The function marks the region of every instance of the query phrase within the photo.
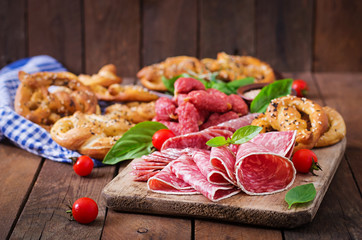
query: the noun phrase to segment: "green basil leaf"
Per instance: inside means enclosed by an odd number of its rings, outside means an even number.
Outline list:
[[[226,84],[229,89],[232,89],[234,94],[238,93],[237,92],[237,89],[241,87],[246,85],[253,84],[254,82],[254,78],[252,77],[248,77],[241,79],[232,81],[227,83]]]
[[[258,126],[249,125],[238,129],[238,130],[235,131],[231,139],[231,143],[234,144],[241,144],[246,142],[258,135],[263,128]]]
[[[223,136],[219,136],[214,138],[206,142],[207,145],[213,147],[218,147],[223,146],[228,144],[228,143]]]
[[[173,94],[174,94],[174,85],[175,81],[180,77],[178,76],[174,77],[170,79],[165,78],[167,77],[162,76],[162,78],[161,78],[163,83],[165,86],[167,90],[168,91]]]
[[[250,112],[253,113],[262,113],[266,111],[267,107],[273,99],[291,94],[293,80],[291,79],[285,79],[283,80],[279,80],[264,87],[263,87],[259,93],[251,103],[250,108]]]
[[[293,204],[300,203],[304,203],[312,201],[315,198],[316,194],[316,190],[313,184],[314,183],[310,183],[308,184],[297,186],[288,191],[285,197],[285,201],[287,202],[289,206],[288,209],[290,209]]]
[[[161,129],[165,129],[168,127],[158,122],[147,121],[139,123],[127,131],[115,144],[110,150],[105,157],[103,161],[104,164],[115,164],[121,161],[126,160],[137,158],[150,153],[152,150],[152,137],[155,132]]]
[[[216,89],[228,95],[232,94],[234,93],[233,89],[229,88],[226,83],[216,82],[211,82],[210,88]]]

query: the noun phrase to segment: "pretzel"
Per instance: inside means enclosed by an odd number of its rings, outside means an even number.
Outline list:
[[[60,145],[71,150],[77,150],[82,154],[87,155],[96,159],[101,160],[103,159],[110,149],[123,134],[134,125],[134,124],[123,118],[116,112],[104,115],[90,114],[85,114],[77,111],[74,115],[62,118],[53,125],[50,131],[52,139]]]
[[[183,73],[187,73],[192,72],[198,74],[204,73],[205,69],[203,65],[197,58],[186,56],[178,56],[176,57],[171,57],[160,63],[154,64],[143,68],[137,73],[137,77],[139,78],[142,85],[149,89],[159,91],[165,91],[167,90],[162,81],[162,77],[163,75],[166,79],[170,79]]]
[[[120,117],[125,119],[133,123],[137,123],[145,121],[151,121],[155,116],[156,115],[155,110],[155,103],[153,100],[152,102],[146,103],[132,102],[125,104],[114,104],[106,108],[105,111],[106,114],[116,112],[120,115]]]
[[[326,113],[328,117],[329,127],[329,129],[320,137],[315,146],[318,147],[323,147],[332,145],[340,141],[345,137],[346,133],[346,126],[342,116],[334,109],[330,107],[326,106],[322,108]]]
[[[267,63],[263,62],[256,58],[248,56],[239,56],[229,55],[224,52],[219,52],[216,60],[208,58],[202,59],[201,62],[205,65],[207,70],[213,72],[219,72],[219,78],[223,79],[226,81],[231,81],[245,78],[246,77],[254,77],[256,83],[269,82],[273,82],[275,79],[275,75],[273,70]]]
[[[285,96],[272,100],[265,113],[261,115],[250,124],[263,127],[263,132],[273,130],[282,131],[297,130],[296,143],[294,151],[305,148],[308,149],[312,149],[316,144],[319,139],[328,129],[328,118],[321,106],[308,99],[291,96]]]
[[[100,85],[104,87],[107,87],[113,84],[120,83],[122,82],[122,78],[116,75],[116,69],[115,65],[111,64],[109,64],[104,66],[97,72],[99,73],[90,76],[90,75],[81,74],[78,76],[80,81],[85,85],[89,86],[94,85]]]
[[[14,107],[16,112],[33,122],[38,124],[48,130],[52,124],[62,117],[70,115],[77,111],[88,113],[95,113],[100,111],[97,99],[93,92],[90,89],[79,82],[77,76],[68,72],[61,72],[57,73],[49,72],[40,72],[31,74],[21,71],[19,73],[19,79],[21,82],[17,90],[15,98]]]
[[[146,102],[156,100],[158,96],[146,90],[140,86],[130,85],[121,85],[122,79],[116,75],[116,68],[112,63],[101,68],[98,73],[91,76],[89,75],[79,75],[79,79],[84,85],[89,86],[96,95],[99,100],[110,101],[144,101]]]

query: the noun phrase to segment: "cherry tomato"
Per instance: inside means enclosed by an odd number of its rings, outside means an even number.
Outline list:
[[[85,197],[83,197],[75,201],[72,207],[72,215],[74,219],[78,222],[83,224],[87,224],[95,220],[98,214],[98,208],[97,204],[93,199]]]
[[[94,164],[91,158],[87,156],[80,156],[75,163],[74,162],[73,168],[76,174],[80,176],[85,176],[89,175],[92,171]]]
[[[309,89],[307,84],[304,80],[298,79],[296,80],[294,80],[292,85],[292,89],[295,90],[296,93],[298,97],[305,97],[307,94]]]
[[[158,150],[161,150],[161,148],[164,142],[168,139],[172,137],[175,137],[175,135],[171,130],[167,129],[161,129],[157,131],[156,131],[153,136],[152,139],[152,143],[154,147]]]
[[[315,175],[313,171],[316,170],[322,170],[318,163],[318,161],[317,157],[314,152],[308,149],[301,149],[294,153],[294,154],[292,158],[292,161],[297,171],[301,173],[306,173],[310,172],[314,175]]]

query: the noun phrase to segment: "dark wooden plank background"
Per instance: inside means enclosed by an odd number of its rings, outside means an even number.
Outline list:
[[[273,1],[263,0],[141,0],[107,0],[101,1],[91,0],[87,1],[77,0],[2,0],[0,4],[0,68],[11,62],[23,57],[45,54],[53,56],[61,62],[71,71],[77,73],[94,73],[105,63],[114,63],[118,67],[120,76],[133,78],[142,66],[160,61],[170,56],[185,55],[200,57],[216,57],[217,52],[224,51],[230,54],[244,54],[258,57],[272,65],[277,71],[356,72],[362,70],[362,0],[303,0],[299,1],[277,0]]]

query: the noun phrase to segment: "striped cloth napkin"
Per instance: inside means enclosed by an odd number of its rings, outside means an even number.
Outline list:
[[[39,126],[17,114],[14,110],[14,101],[17,88],[20,82],[18,78],[18,71],[22,70],[28,73],[33,73],[43,71],[59,72],[61,71],[67,71],[60,63],[50,56],[42,55],[19,60],[6,66],[0,70],[0,140],[7,138],[17,146],[39,156],[58,162],[68,163],[72,163],[71,157],[77,157],[81,155],[78,152],[69,150],[59,145],[54,141],[52,139],[47,131]],[[93,160],[96,166],[101,166],[103,165],[100,161]]]

